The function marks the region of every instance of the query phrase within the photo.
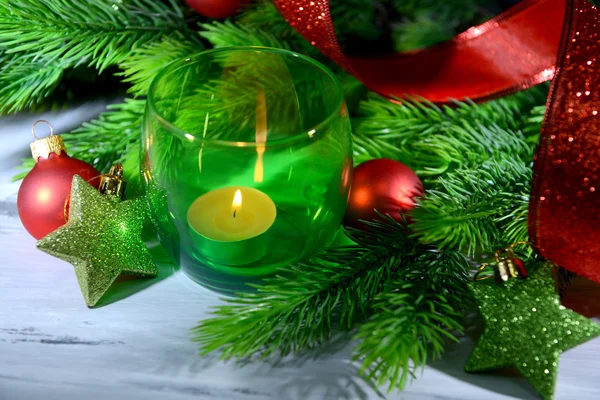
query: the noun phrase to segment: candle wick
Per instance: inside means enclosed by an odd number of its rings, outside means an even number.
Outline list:
[[[234,209],[233,214],[234,219],[236,217],[237,209],[238,208]]]

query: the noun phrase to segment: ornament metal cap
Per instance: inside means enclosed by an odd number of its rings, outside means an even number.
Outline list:
[[[103,174],[100,178],[100,182],[98,190],[100,193],[105,194],[116,196],[122,200],[124,200],[125,196],[126,183],[123,179],[123,168],[121,163],[111,166],[108,174]]]
[[[495,263],[494,261],[482,264],[472,279],[479,281],[494,277],[497,283],[507,282],[510,278],[516,278],[523,279],[529,276],[522,260],[516,257],[513,250],[515,246],[522,245],[529,245],[529,243],[525,241],[519,241],[505,248],[497,250],[495,254]],[[493,274],[480,276],[480,274],[490,266],[493,267]]]
[[[67,152],[62,137],[58,135],[54,135],[54,131],[52,125],[48,121],[42,120],[37,120],[32,126],[32,134],[36,140],[30,144],[33,159],[37,164],[39,157],[48,158],[51,153],[55,153],[59,155],[63,152]],[[40,139],[35,135],[35,126],[39,123],[46,123],[50,128],[50,136]]]

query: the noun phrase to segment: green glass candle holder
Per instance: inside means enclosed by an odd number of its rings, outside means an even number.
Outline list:
[[[141,167],[153,220],[162,244],[193,280],[220,291],[240,290],[248,283],[272,274],[279,268],[312,256],[331,242],[339,228],[345,211],[351,177],[352,160],[350,126],[340,84],[327,68],[310,58],[284,50],[255,47],[235,47],[206,51],[172,63],[157,75],[149,91],[143,126]]]

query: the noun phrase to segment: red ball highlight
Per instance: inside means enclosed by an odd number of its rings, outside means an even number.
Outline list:
[[[388,214],[396,220],[401,221],[401,213],[405,213],[413,209],[416,203],[416,199],[424,194],[423,184],[415,173],[408,167],[400,162],[389,159],[375,159],[363,163],[356,167],[353,172],[350,196],[345,217],[344,224],[358,228],[363,225],[358,220],[370,221],[379,218],[375,210],[383,215]]]

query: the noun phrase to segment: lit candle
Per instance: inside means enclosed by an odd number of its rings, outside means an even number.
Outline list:
[[[259,190],[248,187],[228,187],[209,192],[197,198],[188,209],[187,220],[195,235],[195,243],[199,248],[200,254],[210,260],[225,265],[238,265],[247,264],[258,260],[265,255],[267,246],[265,233],[274,223],[276,216],[276,206],[269,196]]]

